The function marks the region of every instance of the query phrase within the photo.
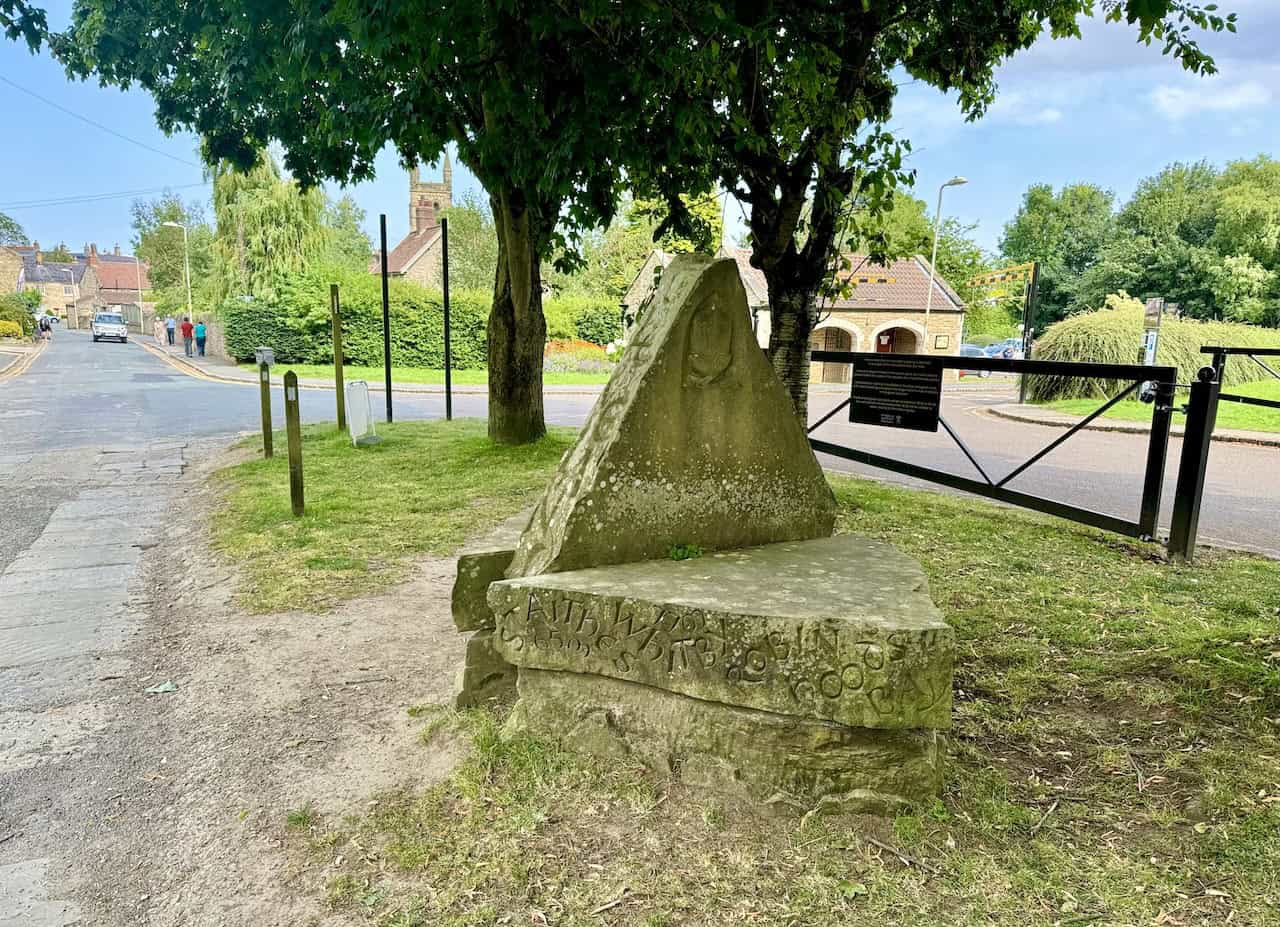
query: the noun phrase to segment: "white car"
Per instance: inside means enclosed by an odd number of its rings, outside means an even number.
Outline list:
[[[99,313],[94,316],[91,326],[91,332],[94,343],[104,339],[116,339],[123,343],[128,341],[128,330],[124,317],[118,314]]]

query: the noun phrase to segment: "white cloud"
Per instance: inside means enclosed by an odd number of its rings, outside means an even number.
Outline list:
[[[1150,95],[1150,101],[1159,112],[1168,119],[1176,121],[1206,112],[1235,112],[1265,106],[1272,101],[1272,90],[1255,80],[1247,80],[1228,87],[1221,87],[1215,80],[1185,87],[1159,85]]]

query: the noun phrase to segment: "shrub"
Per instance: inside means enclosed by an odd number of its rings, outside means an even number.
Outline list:
[[[228,299],[219,309],[229,354],[239,360],[252,359],[256,346],[271,346],[279,363],[328,363],[333,359],[329,321],[329,285],[339,283],[343,323],[344,356],[349,363],[377,365],[382,361],[383,344],[380,278],[374,275],[331,266],[322,266],[286,281],[274,299]],[[441,369],[444,361],[442,296],[406,280],[391,279],[389,287],[393,364]],[[622,337],[619,310],[605,299],[570,296],[544,298],[548,339],[555,341],[584,341],[599,346]],[[451,292],[452,354],[455,369],[481,369],[487,365],[486,325],[491,305],[490,291],[458,290]]]
[[[23,338],[23,331],[21,326],[18,322],[5,319],[0,321],[0,338]]]
[[[0,321],[6,321],[14,323],[19,327],[20,335],[30,337],[34,332],[36,323],[32,315],[26,298],[21,294],[14,294],[0,295]]]
[[[351,364],[376,365],[382,362],[383,340],[380,281],[378,276],[322,267],[286,283],[275,300],[228,300],[220,309],[229,354],[239,360],[251,359],[257,345],[271,346],[279,363],[327,363],[332,361],[332,341],[329,322],[329,283],[339,283],[343,328],[344,358]],[[405,280],[392,280],[388,289],[393,365],[441,368],[444,360],[442,299],[439,295]],[[486,359],[485,322],[489,310],[490,294],[462,291],[451,294],[452,354],[456,369],[484,368]]]
[[[567,340],[576,338],[603,346],[622,337],[621,310],[618,304],[605,297],[577,295],[563,295],[544,299],[544,313],[548,320],[548,340]]]
[[[1143,330],[1143,304],[1122,294],[1106,298],[1108,308],[1073,316],[1050,326],[1034,346],[1034,359],[1041,360],[1126,364],[1139,363]],[[1280,347],[1280,330],[1229,322],[1205,322],[1166,316],[1162,321],[1156,360],[1157,365],[1178,367],[1178,382],[1190,382],[1197,370],[1210,360],[1199,349],[1206,345],[1257,347]],[[1028,397],[1037,402],[1074,398],[1108,398],[1128,386],[1122,381],[1032,375],[1028,380]],[[1233,385],[1265,378],[1267,374],[1258,366],[1236,359],[1226,365],[1224,384]]]
[[[1020,330],[1019,306],[1007,300],[993,303],[975,302],[968,307],[965,314],[964,327],[967,342],[975,344],[984,344],[976,339],[982,336],[994,336],[990,343],[1016,336]]]
[[[965,338],[966,343],[975,345],[979,347],[986,347],[1004,340],[1004,337],[990,334],[977,334]]]

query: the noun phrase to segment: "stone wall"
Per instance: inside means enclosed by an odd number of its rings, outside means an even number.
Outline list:
[[[16,253],[6,248],[0,247],[0,293],[8,294],[16,291],[19,277],[23,263],[21,257]]]

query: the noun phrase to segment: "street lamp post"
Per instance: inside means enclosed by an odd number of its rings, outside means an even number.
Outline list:
[[[187,316],[189,320],[193,316],[192,305],[189,254],[187,226],[174,222],[164,222],[163,225],[167,227],[175,227],[183,230],[185,279],[187,295],[188,309]]]
[[[967,179],[961,176],[954,176],[939,187],[937,210],[935,214],[935,225],[928,279],[924,325],[924,334],[925,342],[922,353],[931,353],[928,340],[929,336],[929,320],[933,295],[935,270],[940,228],[943,190],[948,187],[962,185],[968,183]]]

